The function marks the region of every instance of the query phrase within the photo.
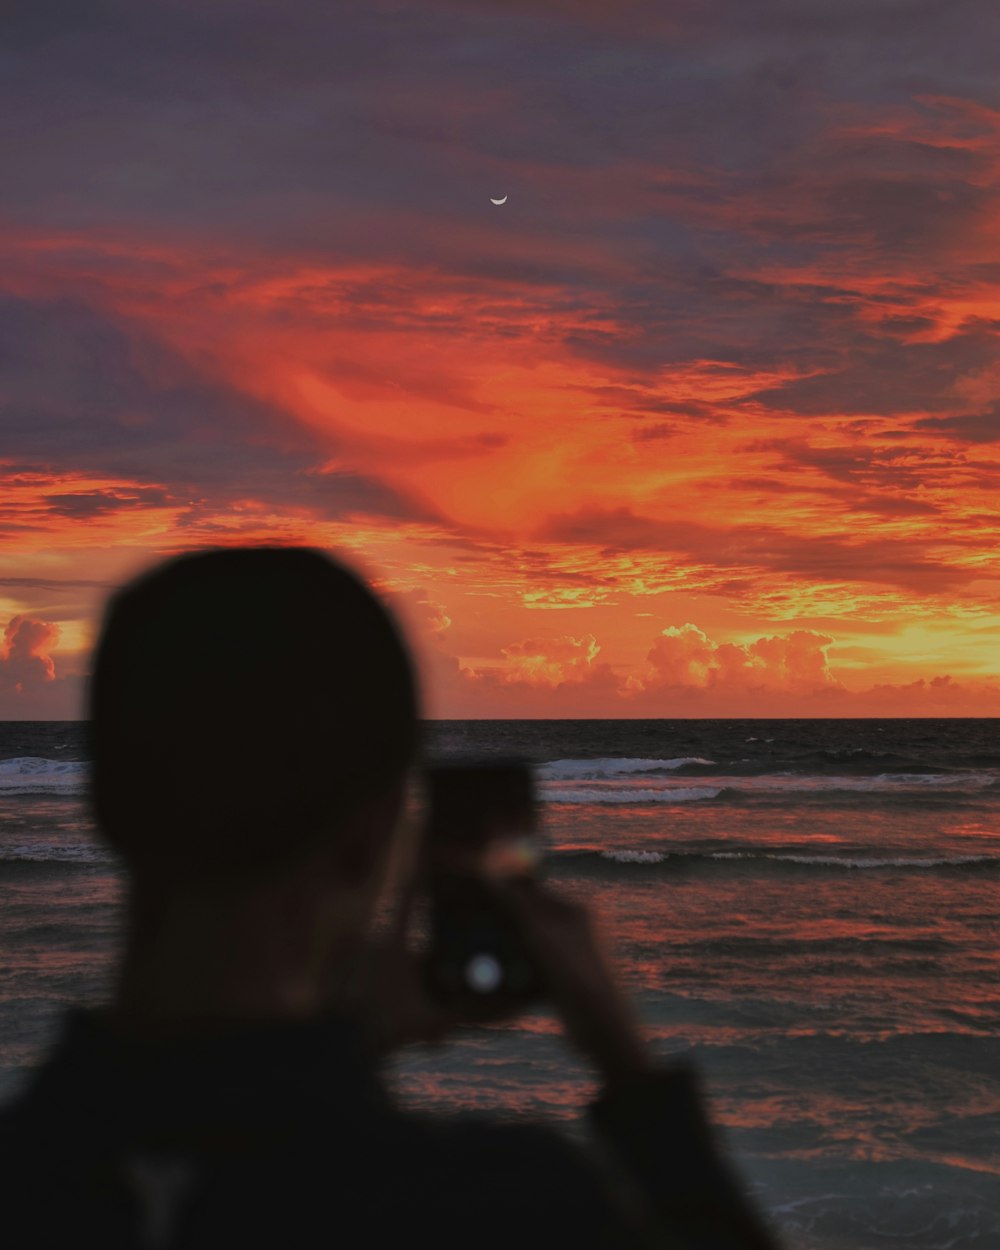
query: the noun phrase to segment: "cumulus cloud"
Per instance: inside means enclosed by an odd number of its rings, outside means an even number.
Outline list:
[[[448,630],[452,623],[451,618],[448,616],[444,604],[428,599],[423,603],[426,613],[426,625],[432,635],[440,636]]]
[[[41,683],[53,681],[56,676],[55,664],[50,653],[58,642],[60,632],[56,624],[18,614],[7,625],[0,648],[0,682],[13,687],[16,693],[20,694]]]
[[[610,665],[598,658],[602,647],[591,633],[580,636],[537,637],[521,640],[500,649],[504,663],[469,663],[440,652],[432,676],[437,685],[431,701],[441,715],[472,718],[495,717],[597,717],[609,715],[617,702],[618,677]]]
[[[955,680],[947,675],[853,689],[844,685],[831,668],[828,651],[835,640],[817,631],[800,629],[739,644],[718,642],[691,622],[662,630],[642,662],[638,654],[624,672],[598,659],[601,649],[593,635],[526,639],[501,649],[507,664],[472,666],[439,646],[428,648],[423,674],[429,715],[458,718],[655,716],[812,717],[997,715],[1000,705],[1000,681],[993,678]]]
[[[646,656],[647,669],[644,674],[631,676],[626,680],[623,693],[637,693],[661,687],[675,687],[727,691],[765,690],[771,692],[807,692],[840,687],[829,667],[828,650],[834,639],[811,630],[796,630],[789,634],[763,637],[746,644],[715,642],[694,624],[687,623],[680,627],[668,626],[661,633]]]
[[[507,683],[519,683],[532,686],[555,687],[565,683],[587,681],[596,671],[594,661],[601,649],[593,634],[586,634],[579,638],[567,635],[549,639],[534,638],[511,644],[501,649],[510,662],[501,679]]]
[[[415,633],[419,641],[428,638],[438,642],[453,624],[445,605],[432,597],[426,588],[415,588],[407,591],[395,591],[382,595],[390,608],[399,616],[409,633]]]

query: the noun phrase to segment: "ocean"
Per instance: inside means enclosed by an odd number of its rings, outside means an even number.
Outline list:
[[[533,761],[542,799],[548,877],[556,888],[592,907],[658,1055],[692,1059],[701,1073],[715,1124],[748,1187],[786,1246],[815,1250],[980,1250],[1000,1241],[1000,720],[440,721],[426,726],[430,758],[523,756]],[[0,1100],[13,1096],[48,1047],[67,1003],[98,1001],[107,991],[120,921],[121,873],[113,855],[94,842],[85,803],[85,727],[74,723],[0,723]],[[445,1049],[403,1052],[387,1073],[399,1101],[418,1110],[556,1119],[572,1131],[595,1086],[588,1068],[563,1044],[552,1016],[542,1012],[506,1024],[467,1030]]]

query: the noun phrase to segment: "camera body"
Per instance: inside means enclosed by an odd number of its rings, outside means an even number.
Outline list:
[[[490,890],[490,882],[515,877],[537,878],[541,870],[541,847],[537,827],[537,807],[530,765],[518,759],[493,762],[470,761],[430,766],[427,771],[429,807],[424,844],[426,879],[430,905],[430,944],[425,963],[427,990],[437,1001],[459,1009],[473,1019],[506,1015],[537,998],[541,991],[538,976],[517,934],[502,914]]]

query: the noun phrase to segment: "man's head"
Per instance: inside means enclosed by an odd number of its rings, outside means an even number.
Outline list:
[[[138,879],[168,884],[259,879],[344,836],[358,810],[398,786],[417,751],[417,693],[412,665],[399,632],[384,607],[355,575],[318,552],[300,548],[247,548],[201,552],[173,559],[125,587],[111,601],[98,647],[90,690],[94,809],[101,830]],[[346,847],[345,863],[362,878],[385,847]]]

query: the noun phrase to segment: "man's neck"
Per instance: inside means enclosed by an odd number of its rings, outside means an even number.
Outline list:
[[[213,899],[205,895],[154,901],[133,898],[128,938],[108,1016],[118,1029],[150,1035],[173,1035],[211,1031],[243,1024],[311,1019],[336,1004],[340,980],[346,980],[358,942],[356,929],[342,908],[340,925],[330,918],[339,914],[334,903],[312,915],[305,906],[295,907],[293,898],[266,893]]]

